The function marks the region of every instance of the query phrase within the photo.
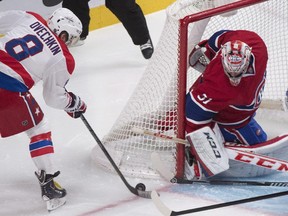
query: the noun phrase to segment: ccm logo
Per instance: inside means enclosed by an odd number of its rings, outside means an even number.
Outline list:
[[[217,148],[217,147],[216,143],[215,143],[213,138],[211,137],[209,133],[205,133],[204,131],[204,136],[205,134],[206,138],[210,145],[213,151],[216,158],[221,158],[221,155]]]
[[[265,158],[265,157],[258,158],[255,156],[248,154],[250,153],[238,152],[236,156],[234,157],[236,161],[241,161],[246,163],[253,164],[267,168],[273,168],[279,171],[288,171],[288,167],[287,163],[270,160],[269,158]]]

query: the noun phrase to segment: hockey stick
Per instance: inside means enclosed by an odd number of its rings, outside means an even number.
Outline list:
[[[153,152],[151,156],[151,160],[153,168],[158,171],[161,176],[166,180],[172,183],[185,184],[198,184],[219,185],[223,185],[244,186],[267,186],[284,187],[288,187],[288,182],[275,182],[255,181],[248,181],[228,180],[221,179],[201,180],[195,180],[179,179],[175,177],[173,173],[169,171],[169,170],[161,160],[159,155],[155,152]]]
[[[92,128],[82,113],[81,118],[81,119],[93,137],[99,146],[102,150],[105,155],[113,167],[114,169],[120,177],[123,182],[129,190],[132,193],[140,197],[145,198],[151,199],[151,195],[152,191],[145,191],[145,185],[142,183],[137,184],[136,187],[137,188],[132,187],[127,181],[117,166],[114,161],[111,157],[102,143]],[[140,189],[137,189],[138,188]]]
[[[199,212],[226,207],[234,205],[242,204],[252,202],[278,197],[288,195],[288,191],[279,192],[260,196],[257,196],[249,198],[226,202],[218,204],[195,208],[183,210],[181,211],[174,211],[168,208],[161,200],[157,192],[153,191],[152,194],[152,198],[153,202],[161,213],[165,216],[171,216],[182,215],[186,214]]]
[[[172,183],[187,184],[195,184],[200,183],[200,184],[219,185],[223,185],[242,186],[269,186],[284,187],[288,187],[288,182],[272,182],[250,181],[226,180],[218,179],[206,181],[204,180],[189,180],[172,178],[171,181]]]
[[[246,151],[236,149],[232,147],[225,146],[225,149],[228,155],[229,159],[257,166],[268,169],[273,170],[284,172],[288,172],[288,161],[281,160],[274,158],[254,153]],[[153,132],[149,130],[141,129],[133,127],[132,130],[135,133],[139,134],[152,136],[166,140],[170,140],[180,144],[187,145],[189,145],[188,141],[183,139],[172,137],[164,134],[156,133]]]

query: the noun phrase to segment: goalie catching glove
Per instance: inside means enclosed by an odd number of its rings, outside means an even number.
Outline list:
[[[77,96],[71,92],[67,92],[70,102],[66,108],[65,109],[65,110],[68,114],[69,115],[73,118],[78,118],[86,111],[87,107],[85,103],[81,99],[79,96]]]
[[[206,68],[206,66],[210,63],[210,59],[208,58],[206,53],[207,51],[206,47],[205,46],[207,42],[207,40],[205,40],[196,45],[192,51],[189,56],[189,65],[196,70],[202,73],[203,73]]]

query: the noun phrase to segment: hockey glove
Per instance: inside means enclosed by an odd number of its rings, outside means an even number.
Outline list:
[[[200,72],[203,73],[206,68],[206,66],[211,62],[205,53],[207,49],[206,49],[205,45],[207,42],[208,41],[204,41],[196,45],[192,51],[189,56],[189,63],[191,67]]]
[[[85,112],[87,108],[86,104],[81,99],[79,96],[77,96],[71,92],[67,92],[68,96],[69,98],[70,96],[70,101],[69,105],[65,108],[65,110],[68,114],[69,115],[73,118],[78,118],[82,115],[81,114],[85,113]]]

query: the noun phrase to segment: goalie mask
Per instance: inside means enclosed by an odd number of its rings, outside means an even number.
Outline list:
[[[252,49],[245,43],[241,41],[237,40],[233,41],[230,41],[224,44],[222,47],[221,53],[222,57],[222,63],[225,74],[227,75],[230,81],[231,85],[236,86],[240,83],[242,77],[246,72],[249,65],[250,58]]]
[[[56,10],[55,10],[52,15],[48,18],[47,23],[49,28],[58,36],[62,33],[66,33],[67,35],[66,45],[68,46],[72,46],[77,43],[79,39],[82,32],[82,23],[74,13],[68,9],[64,8],[60,8]]]

